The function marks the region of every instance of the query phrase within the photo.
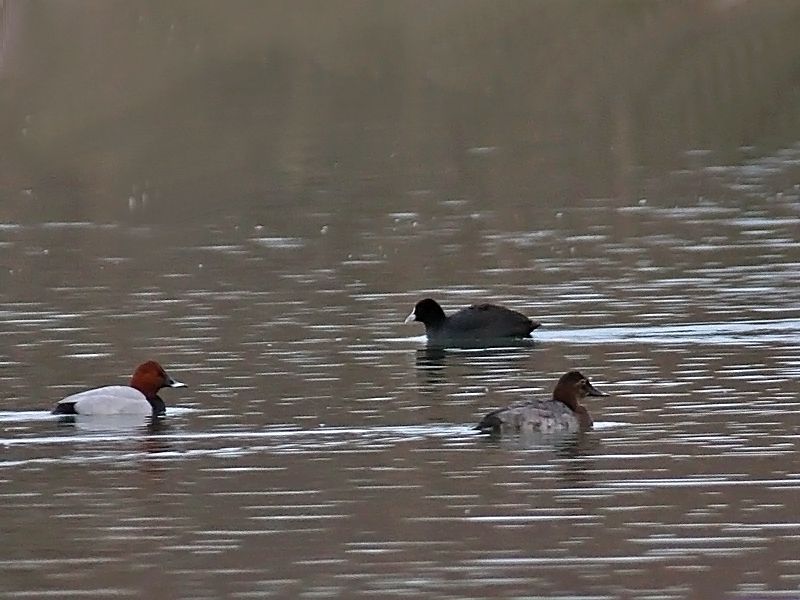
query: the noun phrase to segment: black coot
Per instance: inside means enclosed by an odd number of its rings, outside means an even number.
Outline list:
[[[457,312],[448,317],[440,306],[435,300],[428,298],[418,302],[404,322],[418,321],[424,323],[429,341],[467,340],[492,340],[528,338],[533,330],[541,325],[518,312],[497,305],[489,304],[472,305]]]

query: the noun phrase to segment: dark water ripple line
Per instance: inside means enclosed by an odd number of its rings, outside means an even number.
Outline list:
[[[201,440],[295,439],[300,440],[307,438],[317,441],[321,438],[341,438],[344,443],[355,437],[370,441],[385,441],[389,443],[428,438],[446,438],[454,441],[485,440],[485,436],[475,430],[471,424],[436,424],[434,425],[409,425],[362,427],[320,427],[313,429],[282,427],[257,431],[234,430],[205,432],[150,432],[144,427],[140,428],[141,435],[132,440],[158,440],[165,443]],[[8,447],[59,444],[132,442],[130,431],[116,433],[91,433],[79,435],[62,435],[0,438],[0,446]],[[626,423],[609,421],[595,423],[597,430],[612,429],[623,425]],[[52,420],[53,415],[42,411],[29,411],[21,414],[32,415],[33,419]],[[552,438],[546,436],[540,436],[544,442]],[[540,439],[532,436],[532,440]]]
[[[82,597],[97,598],[136,597],[140,595],[139,591],[120,588],[94,588],[90,587],[88,588],[79,590],[75,589],[61,589],[53,591],[47,590],[16,591],[4,593],[4,598],[32,598],[37,600],[50,597],[61,598],[68,598],[73,597],[78,598]]]
[[[0,469],[33,465],[101,463],[106,462],[128,462],[141,460],[164,461],[203,458],[235,459],[264,453],[289,455],[352,454],[361,455],[382,453],[396,445],[430,439],[439,439],[445,442],[435,452],[480,452],[488,439],[468,426],[450,425],[430,426],[397,426],[366,428],[322,428],[314,430],[293,429],[269,431],[231,431],[166,434],[147,434],[131,437],[130,433],[65,436],[61,435],[0,439],[0,446],[24,448],[53,445],[79,445],[81,452],[55,456],[11,459],[0,462]],[[527,451],[550,448],[560,440],[545,436],[540,438],[522,438],[511,445],[514,450]],[[237,441],[256,440],[275,442],[268,444],[242,444],[208,448],[180,447],[188,442],[212,441],[217,442],[221,440]],[[258,471],[256,467],[230,467],[244,471]],[[120,450],[109,449],[106,444],[121,444]],[[91,444],[101,445],[93,454]],[[132,450],[132,444],[142,447]]]
[[[5,560],[0,560],[0,568],[28,568],[44,566],[71,566],[84,565],[105,564],[119,562],[123,561],[123,558],[106,557],[87,557],[75,558],[66,557],[62,558],[53,558]]]
[[[601,486],[589,488],[571,488],[571,492],[585,491],[587,493],[597,493],[598,491],[637,490],[669,489],[682,488],[698,488],[705,487],[709,488],[726,487],[759,487],[800,489],[800,477],[788,477],[784,479],[744,479],[744,474],[721,475],[698,478],[694,477],[680,478],[645,478],[602,482]]]
[[[575,563],[597,565],[618,565],[665,562],[669,557],[663,556],[618,555],[616,556],[606,556],[584,557],[572,556],[568,558],[560,557],[513,557],[476,559],[465,561],[468,565],[475,567],[502,567],[521,566],[547,566],[573,569]]]
[[[76,417],[80,422],[89,425],[93,422],[99,426],[106,424],[108,429],[126,428],[145,425],[148,417],[144,416],[124,415],[98,415],[91,417]],[[49,421],[59,422],[64,419],[64,415],[57,415],[48,411],[36,410],[24,411],[0,411],[0,423],[19,423],[40,421],[44,422]],[[166,414],[170,417],[176,417],[197,412],[197,409],[186,407],[169,407]],[[118,427],[113,426],[116,420]]]
[[[178,433],[162,432],[141,436],[164,441],[185,441],[209,439],[233,439],[296,438],[326,436],[364,436],[373,438],[377,436],[396,435],[402,438],[418,436],[425,437],[451,437],[455,435],[468,436],[472,438],[480,435],[469,425],[443,424],[419,425],[360,427],[320,427],[315,429],[279,428],[256,431],[245,431],[185,432]],[[79,435],[73,436],[62,435],[21,438],[0,438],[0,445],[32,445],[36,444],[86,442],[107,442],[130,441],[130,436],[127,432],[118,434]]]

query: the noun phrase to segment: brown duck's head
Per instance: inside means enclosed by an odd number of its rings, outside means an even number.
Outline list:
[[[553,394],[553,399],[561,402],[578,414],[585,413],[588,418],[588,413],[585,408],[580,403],[586,396],[596,396],[601,397],[609,395],[594,387],[585,376],[576,370],[572,370],[563,375],[559,380],[555,387]]]
[[[137,389],[143,393],[147,399],[156,397],[159,390],[165,387],[186,387],[186,384],[172,379],[165,371],[157,361],[148,361],[138,366],[131,379],[130,386]]]

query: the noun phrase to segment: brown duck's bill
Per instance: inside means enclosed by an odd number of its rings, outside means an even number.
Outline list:
[[[610,394],[601,391],[596,388],[590,383],[587,380],[588,392],[588,396],[603,397],[610,396]]]

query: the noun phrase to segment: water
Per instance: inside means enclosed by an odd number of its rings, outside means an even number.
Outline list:
[[[0,183],[0,593],[5,598],[79,597],[258,598],[797,598],[800,594],[798,495],[800,491],[800,190],[800,123],[795,105],[775,105],[762,78],[795,89],[779,57],[796,55],[797,39],[777,24],[797,22],[789,3],[706,5],[689,31],[687,7],[607,5],[605,10],[572,3],[419,5],[416,15],[390,9],[344,7],[337,17],[267,4],[259,9],[198,7],[190,20],[180,3],[114,12],[2,3],[2,75],[10,84],[1,118],[11,135]],[[402,325],[416,300],[431,295],[449,311],[478,300],[501,302],[542,322],[533,344],[484,349],[427,349],[420,324]],[[471,429],[485,412],[524,397],[549,394],[559,375],[577,367],[611,397],[586,399],[596,426],[591,432],[493,439]],[[169,416],[158,425],[130,418],[60,420],[48,413],[56,400],[89,386],[125,382],[137,363],[155,357],[189,389],[163,390]],[[705,41],[685,54],[679,74],[671,69],[670,39]],[[56,71],[34,51],[44,39],[61,52]],[[101,74],[128,73],[128,85],[82,75],[87,60]],[[634,91],[644,73],[661,87],[637,103]],[[609,108],[606,85],[629,94]],[[78,43],[115,40],[108,54]],[[744,39],[727,32],[732,22],[745,28]],[[636,75],[616,69],[623,54]],[[558,50],[563,39],[573,39],[574,53]]]

